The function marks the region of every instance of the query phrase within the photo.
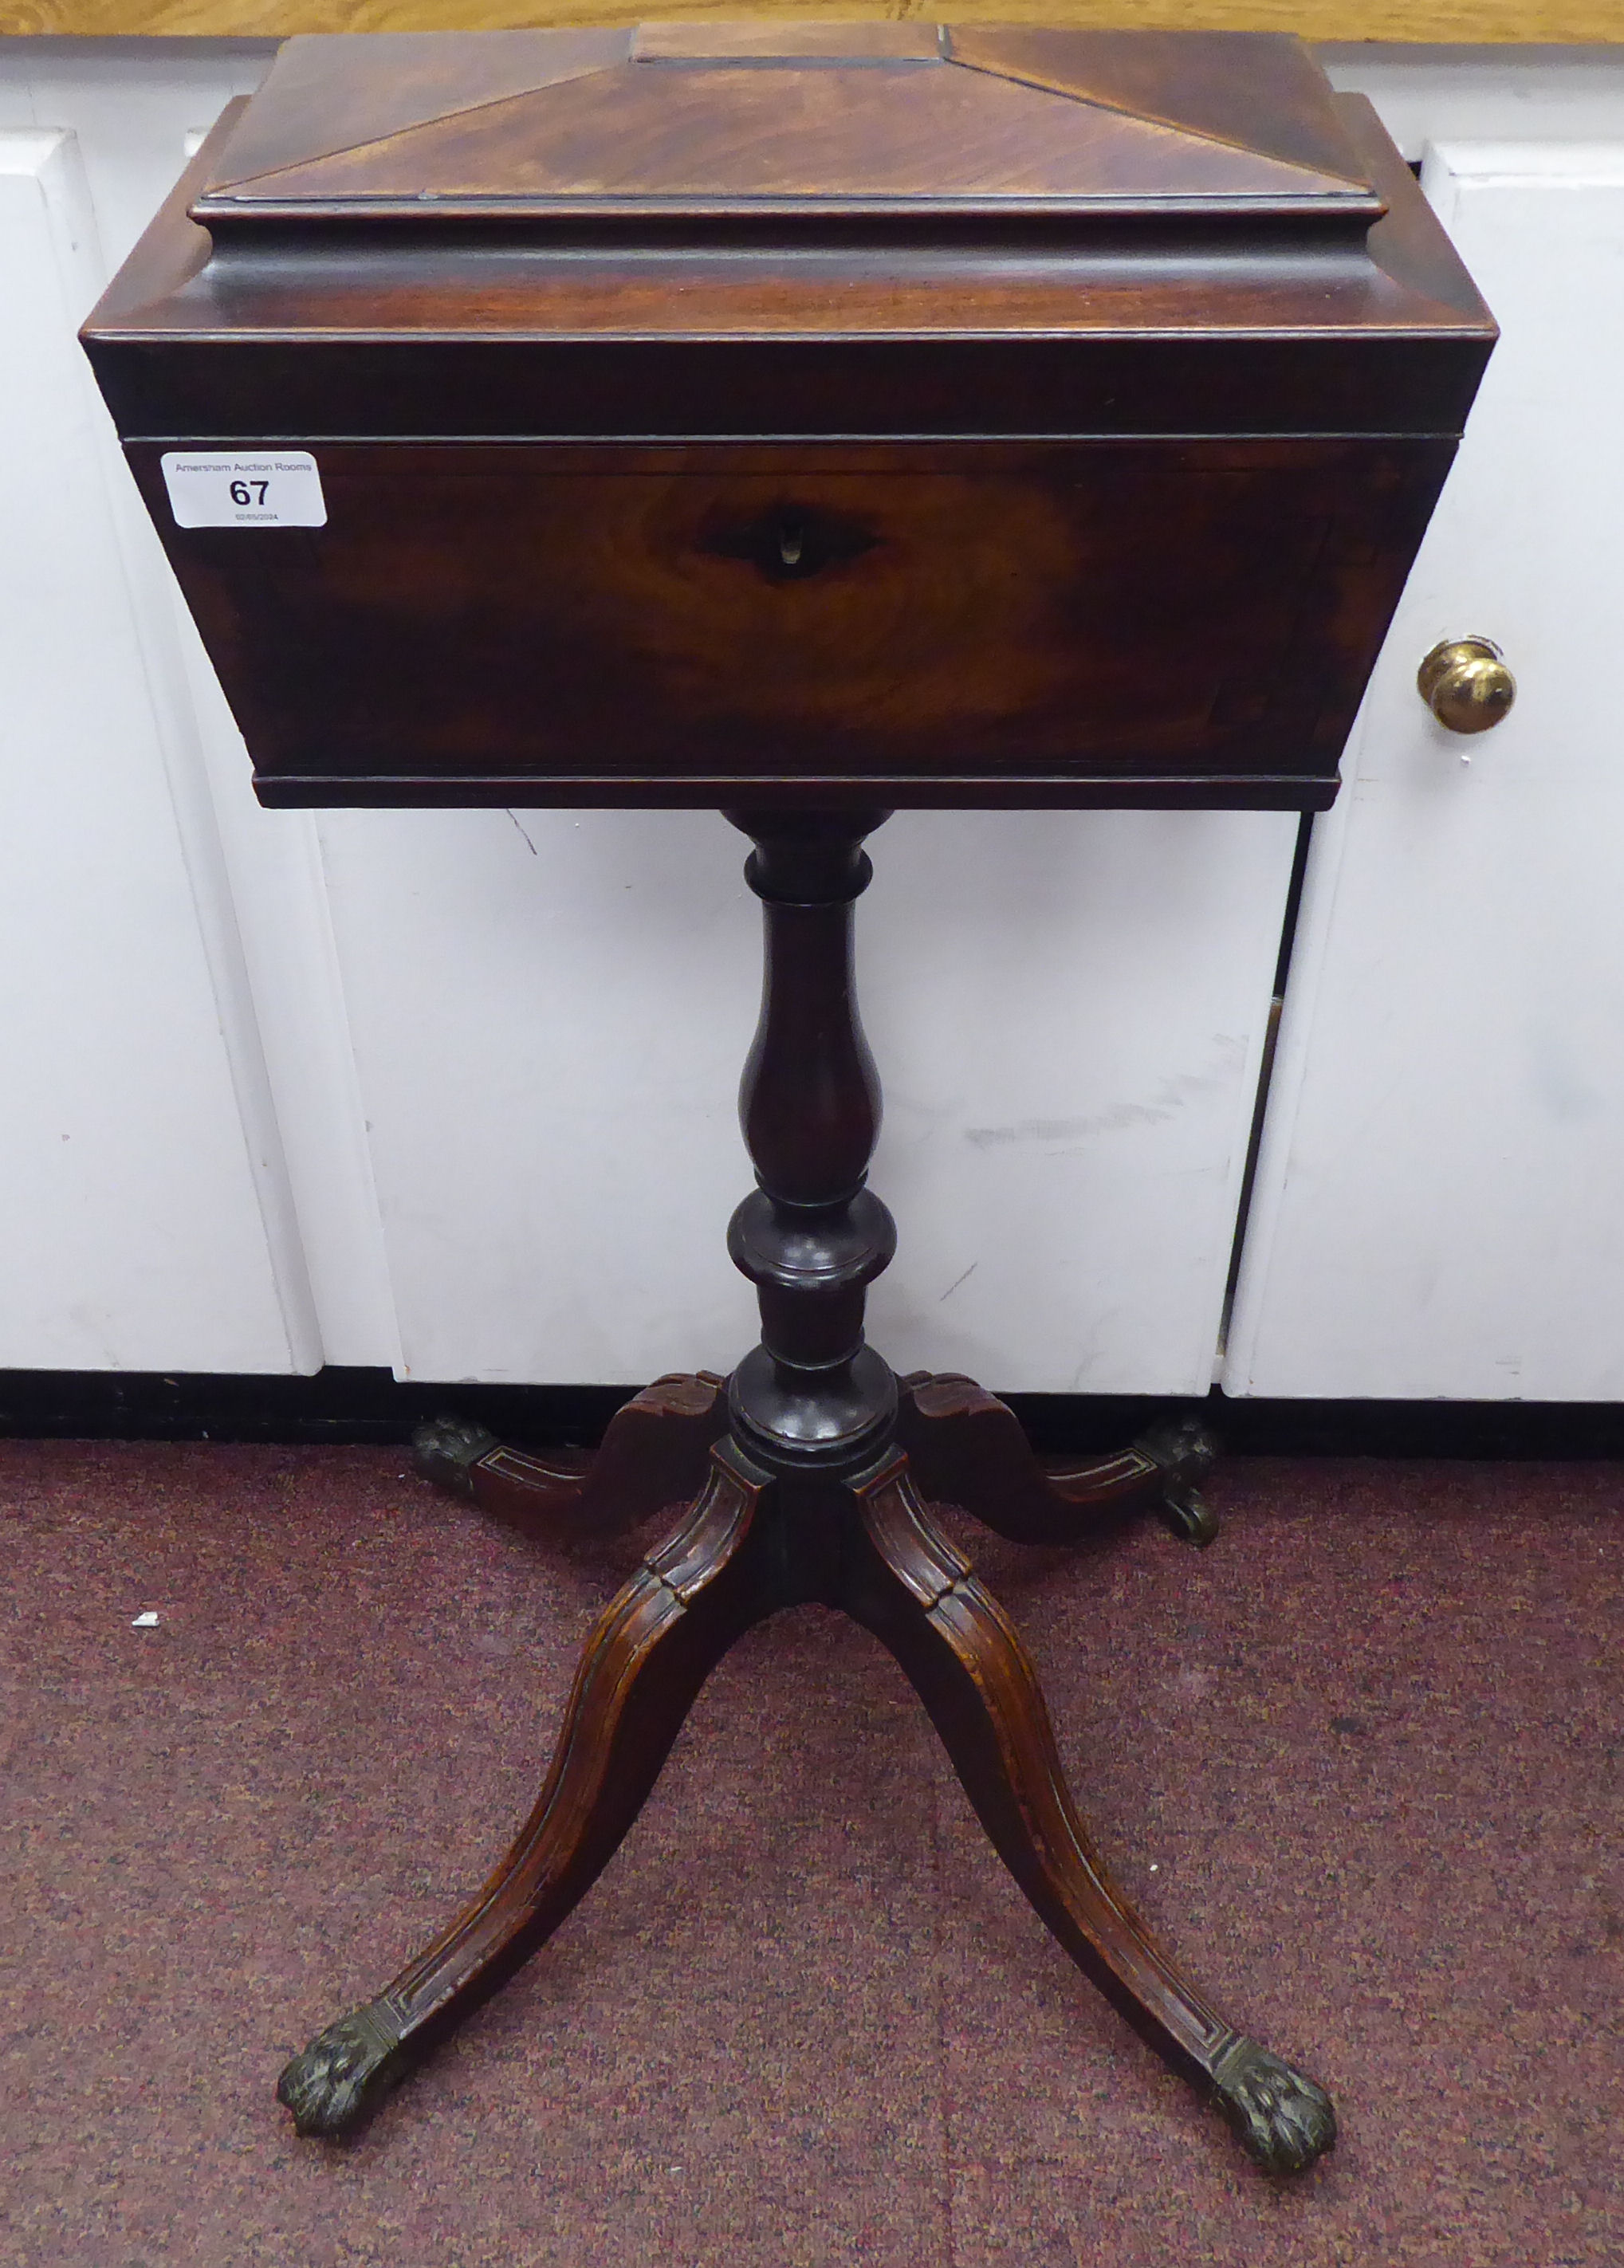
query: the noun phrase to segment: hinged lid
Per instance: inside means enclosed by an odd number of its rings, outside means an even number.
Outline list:
[[[86,325],[85,338],[125,434],[203,436],[602,436],[1458,431],[1494,327],[1419,188],[1362,98],[1336,95],[1304,47],[1287,36],[765,21],[755,24],[309,38],[287,42],[257,93],[228,113]]]
[[[1102,221],[1163,217],[1200,227],[1263,218],[1309,228],[1365,229],[1384,211],[1317,65],[1296,40],[1276,35],[1203,35],[864,22],[821,26],[771,21],[599,30],[291,40],[225,147],[191,214],[218,233],[247,223],[317,225],[374,218],[524,222],[543,237],[647,222],[705,229],[767,220],[813,233],[830,222],[974,222],[1089,231]]]

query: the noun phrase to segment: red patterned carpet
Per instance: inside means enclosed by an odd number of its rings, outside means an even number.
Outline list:
[[[109,2268],[1616,2268],[1624,2258],[1624,2066],[1616,2030],[1623,1935],[1620,1466],[1233,1461],[1216,1477],[1225,1532],[1205,1555],[1137,1525],[1078,1553],[1024,1552],[971,1532],[980,1569],[1016,1613],[1038,1660],[1081,1803],[1133,1895],[1228,2013],[1332,2087],[1344,2128],[1335,2155],[1296,2184],[1271,2183],[1068,1967],[991,1856],[898,1672],[852,1626],[808,1609],[756,1632],[714,1679],[624,1851],[556,1942],[348,2145],[298,2142],[271,2093],[281,2062],[331,2014],[373,1992],[482,1877],[532,1798],[580,1638],[636,1550],[538,1551],[433,1494],[388,1450],[0,1443],[6,1580],[5,1977],[0,2000],[0,2259]]]

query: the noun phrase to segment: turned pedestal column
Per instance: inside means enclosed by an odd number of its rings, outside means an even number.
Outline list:
[[[778,1609],[812,1602],[848,1613],[882,1640],[912,1683],[993,1845],[1057,1940],[1173,2068],[1212,2095],[1257,2161],[1276,2173],[1303,2169],[1332,2143],[1335,2118],[1325,2092],[1222,2019],[1145,1930],[1091,1844],[1068,1793],[1036,1674],[1011,1624],[932,1519],[928,1499],[957,1501],[1008,1535],[1053,1541],[1133,1498],[1163,1503],[1179,1531],[1204,1541],[1211,1527],[1192,1484],[1212,1452],[1197,1427],[1175,1423],[1120,1456],[1044,1475],[1006,1408],[966,1379],[897,1378],[862,1335],[866,1288],[894,1255],[895,1225],[865,1180],[880,1122],[879,1085],[856,1010],[851,955],[853,905],[872,875],[862,842],[883,813],[734,814],[755,843],[745,871],[764,909],[765,965],[762,1014],[742,1085],[742,1123],[759,1184],[734,1214],[727,1248],[758,1291],[763,1337],[726,1382],[705,1375],[663,1380],[620,1413],[593,1464],[526,1458],[467,1426],[430,1427],[418,1445],[424,1469],[497,1513],[535,1527],[567,1518],[623,1525],[692,1488],[692,1505],[606,1610],[584,1651],[550,1771],[531,1817],[477,1899],[375,1999],[331,2025],[284,2071],[277,2091],[302,2133],[335,2134],[354,2127],[427,2050],[537,1950],[579,1901],[631,1825],[707,1673],[740,1633]]]

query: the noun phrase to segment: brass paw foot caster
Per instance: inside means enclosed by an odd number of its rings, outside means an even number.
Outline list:
[[[1217,2102],[1249,2154],[1267,2171],[1280,2175],[1303,2171],[1334,2146],[1338,2132],[1334,2108],[1325,2090],[1251,2038],[1237,2036],[1222,2053],[1213,2067],[1212,2079]]]
[[[496,1435],[476,1422],[445,1417],[417,1427],[410,1440],[415,1468],[424,1478],[454,1492],[469,1497],[473,1496],[472,1467],[499,1445]]]
[[[345,2014],[327,2028],[284,2067],[277,2083],[277,2098],[292,2115],[296,2132],[301,2136],[333,2137],[353,2130],[368,2119],[409,2068],[398,2031],[387,2008],[375,2001]]]
[[[1219,1446],[1214,1437],[1197,1418],[1180,1415],[1157,1422],[1133,1445],[1135,1451],[1157,1467],[1161,1487],[1155,1510],[1170,1531],[1181,1540],[1203,1548],[1218,1535],[1218,1521],[1196,1486],[1215,1461]]]

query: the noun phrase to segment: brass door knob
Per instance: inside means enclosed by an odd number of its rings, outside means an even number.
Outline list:
[[[1436,644],[1419,666],[1417,688],[1440,724],[1455,733],[1470,734],[1484,732],[1502,721],[1516,699],[1516,683],[1496,644],[1485,637],[1474,636]]]

